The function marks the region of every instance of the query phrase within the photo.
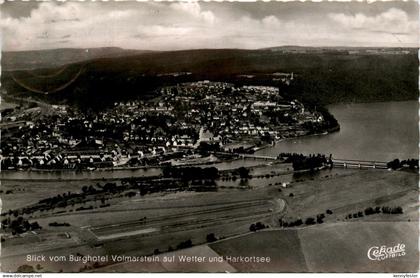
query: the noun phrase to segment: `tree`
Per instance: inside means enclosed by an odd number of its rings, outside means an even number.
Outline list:
[[[387,168],[391,168],[391,169],[395,170],[401,167],[401,164],[399,159],[394,159],[394,160],[387,163]]]
[[[393,212],[394,213],[398,214],[402,214],[403,212],[403,211],[402,207],[398,206],[400,207],[396,207]]]
[[[302,225],[303,223],[302,219],[299,219],[295,221],[295,225],[298,226]]]
[[[36,222],[34,222],[30,224],[30,228],[32,231],[37,230],[38,230],[42,229],[40,225],[39,226],[38,222],[34,221]]]
[[[305,222],[306,225],[312,225],[316,224],[315,219],[311,217],[308,217]]]
[[[179,249],[182,249],[192,247],[192,243],[191,239],[189,239],[187,240],[182,242],[177,245],[178,250]]]
[[[88,191],[88,186],[83,186],[82,189],[82,191],[85,195]]]
[[[259,230],[267,228],[266,227],[266,225],[260,222],[257,222],[255,226],[256,230]]]
[[[364,212],[366,216],[370,215],[375,213],[374,209],[371,207],[369,207],[365,209]]]
[[[211,233],[206,236],[206,241],[210,243],[211,242],[217,241],[217,239],[214,233]]]
[[[249,175],[250,170],[244,167],[240,167],[238,170],[238,173],[241,179],[246,179],[250,176]]]

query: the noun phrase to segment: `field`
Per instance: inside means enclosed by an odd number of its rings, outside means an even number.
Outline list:
[[[268,266],[263,264],[232,264],[238,272],[374,272],[417,272],[419,267],[418,244],[418,222],[364,222],[356,222],[327,224],[297,229],[275,230],[258,232],[250,235],[220,242],[209,245],[221,256],[270,256],[273,263]],[[368,259],[367,252],[370,247],[383,245],[393,246],[403,242],[406,246],[406,255],[401,257],[393,258],[382,261],[372,261]]]
[[[264,265],[251,263],[245,265],[231,262],[227,265],[220,263],[216,266],[195,264],[196,271],[256,271],[329,271],[328,266],[337,266],[336,271],[341,271],[346,258],[355,254],[370,244],[395,244],[403,241],[407,246],[417,244],[413,237],[418,235],[418,179],[416,174],[399,171],[334,169],[301,176],[282,175],[267,179],[257,179],[251,182],[252,187],[220,187],[216,192],[195,192],[157,193],[140,196],[128,197],[123,193],[111,196],[104,202],[108,205],[102,207],[99,199],[69,207],[33,213],[29,217],[30,222],[36,221],[44,228],[34,233],[25,233],[19,236],[3,235],[2,258],[2,271],[15,271],[18,266],[25,264],[36,265],[25,261],[25,254],[66,255],[79,253],[85,255],[150,255],[157,252],[166,255],[179,248],[180,243],[190,240],[197,248],[179,250],[175,252],[192,252],[206,242],[206,236],[212,233],[220,240],[209,245],[219,255],[249,255],[272,256],[273,263]],[[61,181],[44,183],[36,181],[14,182],[9,181],[7,188],[14,188],[12,194],[3,195],[3,210],[8,210],[8,206],[14,208],[33,203],[38,199],[70,191],[80,191],[81,186],[94,182]],[[42,271],[73,271],[88,270],[99,265],[65,262],[41,262]],[[377,206],[403,207],[404,214],[376,214],[353,219],[346,219],[346,215]],[[290,221],[314,216],[325,213],[324,223],[309,227],[305,226],[283,229],[279,227],[279,219]],[[106,266],[114,271],[162,271],[177,271],[178,267],[169,265],[159,267],[121,263],[114,266]],[[249,226],[258,221],[270,226],[270,231],[249,234]],[[316,257],[316,251],[334,254],[329,260],[338,260],[325,265],[322,258]],[[371,266],[355,260],[349,267],[369,270]],[[339,256],[340,247],[347,249],[349,245],[359,248]],[[53,227],[48,225],[53,222],[70,223],[68,227]],[[78,211],[74,208],[81,206],[93,206],[90,210]],[[404,263],[411,264],[412,256],[406,255]],[[286,188],[281,185],[280,181],[291,182]],[[322,238],[331,239],[328,243],[323,242]],[[353,243],[362,238],[360,245]],[[393,269],[392,264],[383,271]],[[327,210],[331,210],[333,214],[326,214]],[[389,238],[385,234],[393,234]],[[270,166],[270,171],[276,167]]]
[[[226,239],[214,243],[196,246],[192,248],[167,253],[160,255],[161,261],[157,263],[126,263],[116,264],[97,270],[108,272],[416,272],[418,268],[418,222],[370,222],[364,221],[360,222],[334,223],[295,229],[279,229],[267,230]],[[368,259],[367,252],[370,247],[383,245],[393,246],[403,242],[406,246],[406,255],[382,261],[372,261]],[[271,263],[235,263],[225,258],[239,256],[253,256],[270,257]],[[179,261],[181,256],[223,257],[224,261],[217,261],[197,263],[187,263]],[[163,257],[175,257],[175,262],[162,263]]]
[[[63,249],[65,254],[132,254],[151,255],[156,248],[164,252],[171,248],[176,248],[179,243],[191,239],[194,245],[206,242],[206,235],[213,233],[219,237],[247,233],[250,223],[261,221],[275,224],[284,206],[284,202],[271,197],[277,189],[268,187],[260,190],[242,190],[234,189],[203,193],[193,192],[183,192],[167,194],[153,194],[142,197],[138,196],[130,198],[123,196],[116,196],[106,202],[111,206],[100,208],[100,201],[86,203],[84,206],[95,206],[94,210],[82,211],[75,211],[72,207],[65,211],[52,211],[35,213],[29,220],[37,222],[44,228],[36,234],[26,233],[18,237],[5,237],[6,241],[2,245],[2,266],[4,271],[15,271],[19,265],[25,264],[24,255],[30,253],[63,255]],[[48,270],[57,271],[78,271],[84,265],[69,264],[48,264]],[[47,224],[52,222],[69,223],[71,227],[51,227]],[[69,234],[71,238],[66,238],[65,233]]]
[[[55,180],[47,181],[13,181],[1,180],[1,190],[3,191],[1,195],[2,205],[2,211],[24,207],[26,205],[38,202],[41,199],[54,196],[58,194],[61,194],[67,191],[80,191],[82,187],[88,183],[77,181],[59,181]]]
[[[343,221],[346,215],[350,213],[355,213],[368,207],[385,206],[403,206],[404,214],[398,216],[399,220],[414,220],[418,219],[418,176],[414,173],[407,173],[399,171],[375,170],[345,170],[341,171],[333,170],[329,173],[328,170],[319,173],[317,177],[300,176],[295,176],[295,182],[285,189],[283,189],[283,195],[287,205],[287,212],[284,218],[286,220],[293,220],[299,218],[313,217],[318,214],[325,213],[327,209],[332,210],[333,215],[327,215],[325,221]]]
[[[231,263],[232,266],[240,272],[306,272],[307,270],[304,254],[300,248],[300,243],[297,230],[292,229],[280,231],[264,231],[218,242],[214,244],[210,244],[210,247],[222,256],[248,256],[271,257],[271,263]]]

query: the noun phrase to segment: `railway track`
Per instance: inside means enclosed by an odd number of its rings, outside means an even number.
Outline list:
[[[158,217],[148,218],[144,218],[132,221],[121,222],[116,224],[105,225],[90,227],[89,229],[99,234],[101,230],[105,229],[105,230],[116,227],[131,227],[136,224],[147,225],[159,224],[169,219],[173,220],[195,217],[208,214],[212,214],[232,210],[251,208],[257,206],[265,205],[270,206],[269,199],[265,200],[260,200],[248,202],[246,201],[236,202],[231,205],[223,206],[218,208],[201,210],[193,212],[185,213],[172,214],[164,216]]]

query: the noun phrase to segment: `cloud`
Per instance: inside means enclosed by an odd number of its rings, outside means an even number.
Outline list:
[[[281,21],[276,17],[272,15],[265,17],[262,20],[263,25],[264,25],[270,28],[277,27],[281,25]]]
[[[67,2],[60,4],[53,2],[42,2],[25,17],[13,17],[6,14],[0,20],[0,26],[2,30],[2,47],[6,50],[22,50],[61,47],[90,47],[117,46],[125,48],[159,50],[165,50],[199,48],[259,48],[282,45],[347,46],[416,46],[418,42],[417,21],[410,18],[406,11],[394,8],[379,11],[374,15],[367,15],[361,12],[354,14],[315,12],[300,4],[299,16],[291,16],[292,10],[282,8],[286,4],[280,3],[274,8],[259,16],[236,8],[238,4],[190,2],[165,3],[155,2],[118,2],[118,6],[113,2]],[[401,34],[396,40],[395,34]],[[311,16],[302,16],[306,13]]]
[[[151,38],[156,37],[156,38],[172,36],[184,36],[191,32],[192,28],[184,27],[163,26],[159,25],[154,25],[152,26],[140,26],[137,28],[138,32],[135,36],[135,37],[140,38]]]
[[[177,3],[171,4],[171,6],[174,10],[183,12],[193,16],[197,18],[203,19],[206,22],[212,24],[215,22],[215,18],[214,14],[210,11],[201,11],[201,8],[198,2],[181,2]]]
[[[392,8],[378,15],[374,16],[367,16],[361,13],[358,13],[354,15],[347,15],[343,13],[334,14],[334,13],[328,15],[332,20],[348,29],[356,29],[377,32],[391,33],[406,34],[410,34],[417,31],[418,26],[416,21],[410,20],[406,12],[400,9]]]

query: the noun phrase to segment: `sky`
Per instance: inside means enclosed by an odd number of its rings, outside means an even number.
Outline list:
[[[419,47],[419,13],[417,1],[360,2],[253,2],[114,2],[26,2],[4,2],[1,7],[0,27],[2,32],[2,49],[8,51],[62,48],[119,47],[129,49],[158,50],[170,50],[208,48],[232,48],[253,49],[286,45],[317,46],[369,46],[392,47]]]

